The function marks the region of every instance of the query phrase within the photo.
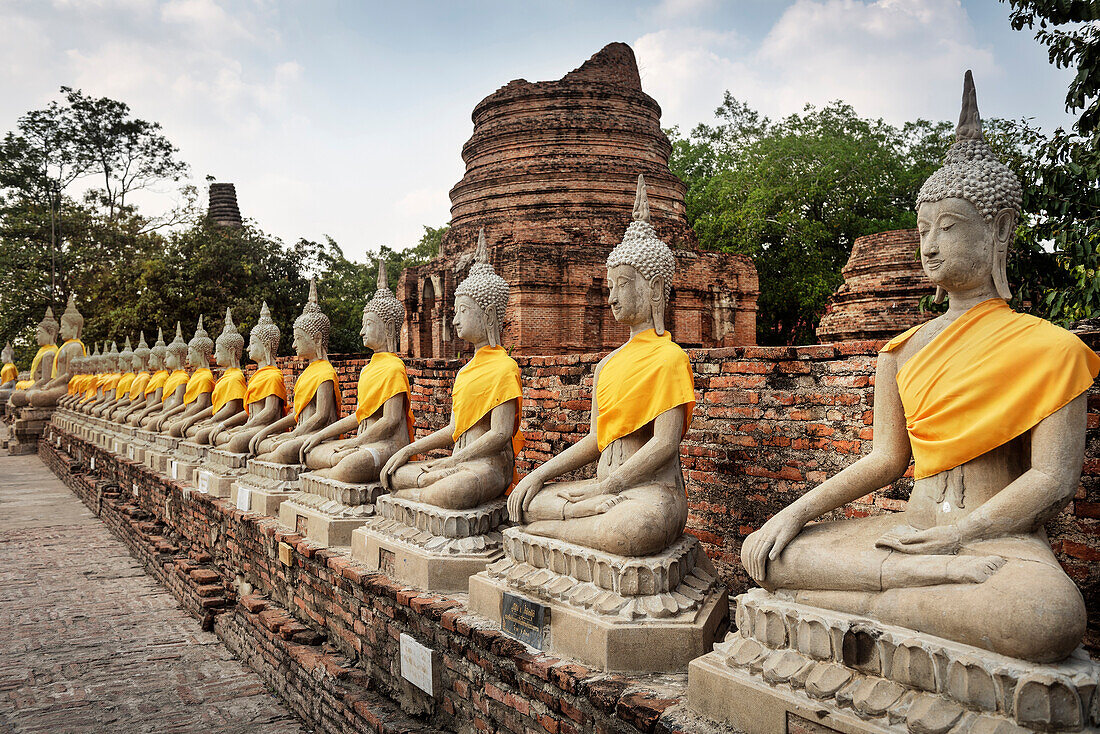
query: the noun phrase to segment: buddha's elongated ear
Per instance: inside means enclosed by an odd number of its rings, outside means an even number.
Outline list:
[[[500,326],[496,317],[496,310],[491,307],[482,311],[483,317],[483,321],[486,331],[487,340],[490,346],[495,347],[500,346]]]
[[[1012,298],[1012,292],[1007,279],[1007,252],[1015,234],[1016,212],[1008,207],[997,212],[992,221],[993,247],[992,277],[998,296],[1006,301]]]
[[[665,331],[665,315],[667,305],[665,295],[666,290],[663,276],[657,275],[649,282],[650,290],[650,298],[651,312],[653,320],[655,333],[659,336],[663,335]]]

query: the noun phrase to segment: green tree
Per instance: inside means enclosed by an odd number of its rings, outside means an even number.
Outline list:
[[[914,225],[911,203],[922,178],[906,164],[904,133],[882,121],[860,118],[849,105],[837,102],[820,109],[807,106],[804,111],[775,122],[761,116],[728,94],[716,113],[718,125],[699,125],[686,140],[673,131],[672,170],[688,183],[687,216],[704,248],[749,254],[756,264],[760,279],[758,338],[762,344],[813,343],[814,329],[829,297],[842,282],[840,273],[856,236]]]
[[[1033,183],[1024,190],[1024,209],[1032,214],[1029,224],[1036,238],[1053,248],[1059,271],[1034,297],[1037,312],[1061,323],[1100,316],[1100,6],[1089,0],[1002,0],[1011,6],[1010,22],[1015,30],[1034,30],[1036,39],[1048,48],[1050,63],[1077,71],[1066,92],[1066,110],[1081,113],[1070,132],[1060,128],[1048,139],[1036,146],[1035,154],[1023,162],[1025,175]]]

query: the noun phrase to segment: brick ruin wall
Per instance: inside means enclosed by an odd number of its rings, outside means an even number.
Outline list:
[[[752,585],[740,564],[741,541],[783,506],[871,450],[874,370],[880,340],[795,347],[744,347],[687,350],[694,369],[697,403],[691,427],[682,445],[682,461],[690,503],[688,530],[699,538],[734,594]],[[569,446],[588,431],[593,368],[604,353],[574,355],[517,357],[524,379],[523,429],[527,443],[518,464],[521,475]],[[1070,506],[1047,526],[1051,541],[1061,564],[1083,591],[1090,614],[1088,645],[1100,650],[1100,492],[1100,389],[1094,387],[1089,397],[1088,446],[1081,484]],[[407,359],[417,436],[426,435],[448,423],[453,377],[461,361]],[[849,505],[844,512],[851,517],[903,510],[912,481],[908,478]],[[332,357],[342,383],[345,414],[354,411],[356,376],[368,359]],[[290,360],[283,362],[288,386],[293,379],[288,368],[302,369],[304,364]]]

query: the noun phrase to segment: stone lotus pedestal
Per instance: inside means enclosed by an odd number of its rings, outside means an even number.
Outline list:
[[[8,453],[12,456],[32,454],[37,452],[38,442],[50,420],[55,408],[45,408],[26,407],[19,409],[17,416],[11,424],[8,442]]]
[[[155,433],[138,427],[132,427],[131,439],[126,449],[126,457],[130,460],[148,466],[146,459],[156,435]]]
[[[504,593],[518,595],[550,609],[550,636],[546,651],[608,671],[640,673],[682,670],[691,660],[710,651],[713,644],[728,629],[729,603],[725,586],[719,582],[698,540],[686,534],[660,554],[644,557],[617,556],[559,540],[530,535],[518,527],[504,530],[505,557],[470,579],[469,610],[501,625]]]
[[[198,444],[193,441],[181,440],[174,454],[169,457],[168,476],[172,479],[187,484],[193,484],[195,480],[195,473],[203,464],[210,449],[209,445]]]
[[[182,439],[163,433],[157,433],[150,447],[146,452],[145,463],[155,472],[167,476],[169,471],[169,462]]]
[[[311,539],[331,547],[351,545],[352,532],[374,515],[375,509],[374,503],[385,491],[380,483],[354,484],[323,477],[313,472],[307,472],[300,475],[301,491],[282,503],[279,509],[279,521]]]
[[[791,602],[758,588],[738,597],[736,631],[710,653],[690,663],[687,701],[693,710],[746,731],[786,732],[792,730],[818,732],[944,734],[1013,734],[1032,731],[1093,732],[1100,723],[1100,665],[1091,662],[1082,648],[1061,664],[1046,665],[1032,663],[860,617]]]
[[[448,510],[429,504],[384,495],[377,498],[374,517],[352,533],[352,557],[396,580],[426,591],[466,592],[471,575],[484,570],[487,565],[499,559],[502,553],[502,531],[508,520],[506,500],[500,499],[469,510]]]
[[[194,484],[199,491],[218,497],[227,498],[231,497],[231,488],[246,471],[249,458],[249,453],[234,453],[219,449],[210,448],[202,466],[194,472]]]
[[[307,469],[303,464],[284,464],[254,459],[248,459],[246,470],[232,486],[230,492],[230,500],[239,509],[257,512],[272,517],[278,517],[280,505],[300,490],[299,475]]]

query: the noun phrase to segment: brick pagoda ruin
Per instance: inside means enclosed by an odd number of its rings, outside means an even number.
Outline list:
[[[474,132],[461,151],[467,172],[450,192],[452,220],[438,257],[423,266],[405,269],[396,292],[407,308],[402,347],[414,357],[452,357],[459,349],[449,327],[454,289],[472,262],[479,227],[485,227],[494,267],[512,286],[505,340],[515,354],[581,353],[612,349],[621,344],[628,330],[613,321],[608,305],[604,263],[631,217],[638,175],[643,173],[648,187],[654,228],[676,250],[677,268],[670,308],[675,320],[670,328],[677,342],[689,348],[754,344],[758,285],[756,269],[748,256],[702,251],[685,217],[685,185],[669,170],[670,142],[660,128],[660,106],[643,91],[633,51],[627,44],[612,43],[560,80],[544,82],[513,81],[482,100],[473,111]]]
[[[823,343],[856,340],[872,340],[889,339],[930,318],[933,314],[920,312],[919,300],[934,291],[923,271],[917,253],[920,243],[919,231],[912,229],[904,229],[860,237],[855,240],[849,260],[842,270],[844,282],[833,295],[816,331],[819,341]]]

